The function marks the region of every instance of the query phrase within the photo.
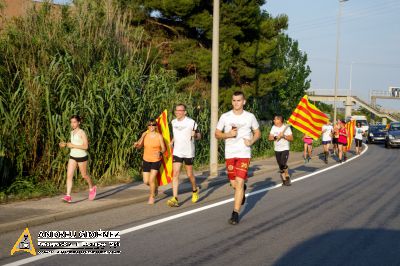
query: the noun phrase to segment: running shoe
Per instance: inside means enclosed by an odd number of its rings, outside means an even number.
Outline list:
[[[68,195],[66,195],[61,199],[65,202],[70,203],[72,202],[72,197]]]
[[[310,155],[307,159],[308,160],[308,164],[309,163],[311,159]]]
[[[90,188],[89,195],[89,200],[94,200],[96,196],[97,187],[95,186],[93,186],[91,190]]]
[[[291,186],[291,181],[290,176],[287,176],[285,181],[286,185],[285,183],[286,186]]]
[[[155,202],[155,201],[154,197],[149,197],[148,203],[149,205],[153,205]]]
[[[228,221],[230,224],[235,225],[239,223],[239,216],[238,212],[233,211],[232,214],[231,218]]]
[[[173,197],[167,201],[167,205],[171,207],[179,207],[179,203],[177,198],[175,197]]]
[[[155,190],[154,197],[157,197],[159,193],[158,186]]]
[[[304,164],[308,163],[307,162],[307,158],[304,157]]]
[[[197,187],[195,192],[192,192],[192,202],[195,203],[198,201],[199,197],[199,188]]]
[[[246,183],[245,185],[244,183],[244,191],[241,205],[245,205],[244,204],[246,200],[246,196],[245,195],[247,187]]]

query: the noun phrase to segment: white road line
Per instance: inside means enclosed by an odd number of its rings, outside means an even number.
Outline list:
[[[234,201],[234,198],[230,198],[225,200],[208,205],[191,210],[160,219],[150,222],[135,226],[121,231],[120,235],[126,234],[140,230],[159,224],[163,223],[183,217],[209,209],[229,203]],[[39,255],[23,259],[4,265],[5,266],[17,266],[27,264],[53,256],[58,254],[41,254]],[[313,176],[327,171],[340,166],[360,157],[361,156],[355,156],[340,164],[336,164],[331,166],[312,173],[306,175],[292,180],[292,184],[293,183]],[[277,184],[277,185],[251,192],[246,194],[246,198],[251,196],[278,188],[282,186],[282,184]],[[361,155],[365,153],[368,149],[368,145],[363,144],[365,148],[362,152]],[[95,242],[94,240],[89,242]]]

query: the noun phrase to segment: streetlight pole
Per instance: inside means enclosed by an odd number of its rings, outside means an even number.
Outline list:
[[[340,34],[340,21],[342,10],[342,3],[347,1],[349,0],[339,0],[339,9],[337,19],[337,34],[336,53],[336,63],[335,78],[334,97],[334,120],[336,123],[337,119],[337,94],[339,79],[339,54]]]
[[[219,78],[219,27],[220,11],[219,13],[220,4],[219,0],[213,0],[213,28],[212,51],[212,73],[211,96],[211,114],[210,137],[210,176],[218,176],[218,141],[214,136],[218,119]]]
[[[353,64],[354,63],[352,60],[350,67],[350,74],[349,89],[349,96],[353,95],[352,94],[352,80]]]

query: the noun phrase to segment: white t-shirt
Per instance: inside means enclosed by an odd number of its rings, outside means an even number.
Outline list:
[[[194,139],[192,136],[192,131],[197,129],[198,125],[194,120],[188,117],[186,117],[180,121],[177,119],[172,120],[171,122],[173,130],[174,145],[173,150],[173,155],[182,158],[194,158],[195,154],[195,146]]]
[[[323,125],[322,127],[322,131],[327,130],[323,133],[322,134],[322,141],[330,141],[332,140],[332,136],[331,135],[333,130],[333,126],[331,125]]]
[[[290,143],[288,140],[281,138],[280,140],[276,141],[274,141],[274,150],[278,152],[279,152],[291,149],[290,148]],[[274,125],[273,125],[270,132],[270,135],[277,136],[285,129],[286,125],[282,124],[281,128]],[[292,135],[292,132],[290,126],[285,130],[284,135],[284,136],[288,136]]]
[[[362,140],[363,139],[362,132],[363,134],[363,129],[360,127],[355,127],[355,139],[360,139]]]
[[[244,110],[240,115],[236,115],[231,109],[231,111],[224,113],[220,118],[217,125],[217,129],[224,132],[228,132],[231,131],[233,125],[237,127],[237,136],[233,138],[229,138],[225,139],[225,159],[236,158],[251,158],[251,148],[245,145],[245,139],[251,140],[253,137],[253,130],[259,129],[259,125],[254,115],[251,113]]]

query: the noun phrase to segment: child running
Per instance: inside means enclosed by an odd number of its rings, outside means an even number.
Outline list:
[[[164,140],[161,134],[156,131],[157,122],[153,119],[148,122],[148,130],[142,134],[141,138],[136,142],[135,142],[133,146],[138,149],[144,147],[143,160],[142,166],[143,170],[143,182],[150,187],[150,192],[149,197],[148,204],[153,205],[156,197],[158,193],[158,183],[156,177],[160,168],[162,159],[162,154],[166,151]]]
[[[88,144],[88,139],[84,131],[80,128],[81,120],[80,116],[74,114],[70,119],[71,129],[72,127],[71,136],[71,142],[66,143],[61,141],[58,145],[62,148],[70,148],[70,155],[67,168],[67,194],[61,199],[64,201],[70,203],[72,202],[71,192],[73,184],[73,177],[77,166],[82,176],[87,182],[89,186],[89,200],[94,200],[96,195],[96,186],[93,186],[93,183],[90,177],[87,173],[88,153],[87,154]]]

